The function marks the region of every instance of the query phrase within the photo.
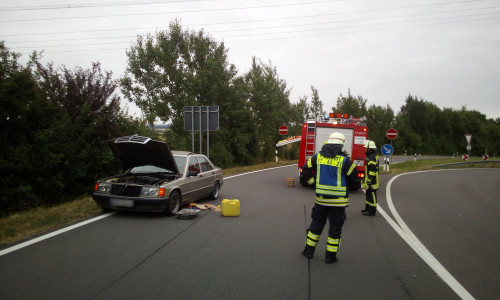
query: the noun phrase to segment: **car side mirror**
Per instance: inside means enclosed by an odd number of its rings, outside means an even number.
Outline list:
[[[197,176],[199,173],[200,172],[194,171],[188,171],[187,176],[188,177]]]

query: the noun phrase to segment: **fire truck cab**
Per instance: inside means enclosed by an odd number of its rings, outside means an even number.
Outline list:
[[[300,176],[300,183],[308,187],[307,179],[302,172],[302,168],[309,158],[321,150],[323,144],[327,141],[330,134],[334,132],[340,132],[346,137],[346,141],[343,150],[348,154],[358,170],[359,181],[349,183],[349,189],[355,190],[360,188],[360,180],[364,177],[365,167],[365,153],[364,144],[367,139],[368,131],[366,124],[366,118],[354,118],[347,114],[335,113],[331,113],[325,117],[312,120],[307,120],[302,126],[302,132],[298,165]]]

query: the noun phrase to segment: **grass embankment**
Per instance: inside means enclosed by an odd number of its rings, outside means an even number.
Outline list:
[[[448,164],[460,163],[465,162],[458,158],[426,159],[421,159],[417,158],[416,161],[412,160],[400,163],[392,164],[389,167],[389,172],[383,171],[383,160],[381,157],[380,162],[380,174],[398,174],[418,171],[429,170],[433,169],[436,170],[442,169],[471,168],[496,168],[500,167],[500,163],[488,163],[472,164],[451,166],[441,167],[435,167],[433,166]],[[482,158],[471,158],[466,162],[477,162],[482,161]]]
[[[67,203],[52,207],[41,207],[27,211],[12,214],[6,217],[0,218],[0,247],[8,245],[42,233],[50,231],[84,219],[86,219],[101,213],[101,209],[96,205],[90,195]],[[228,168],[224,170],[224,175],[229,176],[253,171],[263,169],[292,164],[296,164],[296,161],[283,161],[278,163],[270,162],[252,166]]]

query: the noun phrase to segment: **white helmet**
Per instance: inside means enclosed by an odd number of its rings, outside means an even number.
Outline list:
[[[375,142],[370,140],[367,140],[365,143],[364,147],[370,149],[377,149]]]
[[[331,133],[326,143],[327,144],[338,144],[345,145],[345,137],[342,133],[338,132]]]

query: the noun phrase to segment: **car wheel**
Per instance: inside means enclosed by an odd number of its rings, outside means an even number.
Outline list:
[[[214,200],[218,198],[219,196],[220,189],[220,185],[218,181],[215,181],[214,183],[210,197],[210,199]]]
[[[175,215],[179,210],[181,202],[181,197],[179,192],[177,191],[172,191],[169,197],[169,200],[165,212],[169,215]]]

